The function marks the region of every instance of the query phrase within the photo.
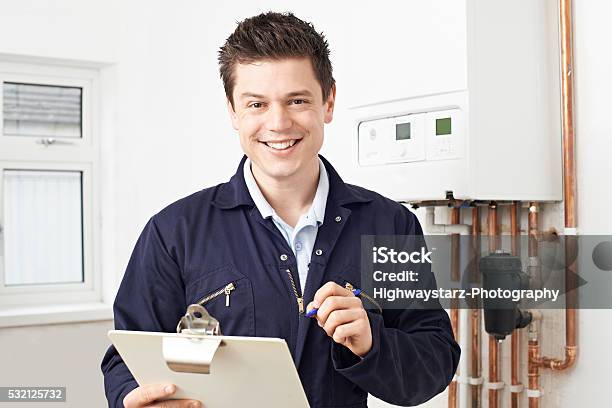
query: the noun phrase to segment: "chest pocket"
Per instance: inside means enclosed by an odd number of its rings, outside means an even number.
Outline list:
[[[250,280],[232,266],[228,265],[209,272],[203,272],[202,276],[187,286],[186,291],[186,298],[190,305],[196,303],[205,307],[209,314],[220,322],[220,330],[222,335],[244,336],[255,336],[254,305],[254,299]]]

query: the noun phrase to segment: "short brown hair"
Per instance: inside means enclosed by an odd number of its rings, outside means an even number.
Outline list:
[[[227,39],[219,51],[218,59],[220,67],[220,74],[227,97],[233,106],[234,68],[237,63],[247,63],[267,59],[277,60],[286,58],[309,57],[312,63],[313,69],[322,89],[323,101],[327,100],[335,81],[332,75],[332,67],[329,57],[330,52],[327,41],[322,33],[318,33],[311,24],[300,19],[291,13],[266,12],[239,22],[235,30]]]

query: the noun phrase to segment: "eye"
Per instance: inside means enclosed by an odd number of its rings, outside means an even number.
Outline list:
[[[263,103],[259,102],[253,102],[247,105],[249,106],[247,107],[251,108],[258,109],[262,107],[263,107]]]
[[[290,103],[294,105],[299,105],[307,103],[307,101],[303,99],[295,99],[290,101]]]

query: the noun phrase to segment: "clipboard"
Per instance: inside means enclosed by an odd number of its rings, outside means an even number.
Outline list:
[[[198,399],[208,408],[260,407],[279,408],[309,408],[308,401],[286,342],[282,339],[257,337],[225,336],[219,334],[218,324],[211,330],[198,330],[188,316],[194,313],[193,306],[200,307],[195,311],[216,322],[201,305],[191,305],[186,315],[182,318],[176,333],[109,330],[108,336],[139,385],[151,383],[169,382],[176,385],[176,392],[171,399]],[[188,329],[181,328],[187,317]],[[200,317],[195,319],[196,323],[204,321]]]

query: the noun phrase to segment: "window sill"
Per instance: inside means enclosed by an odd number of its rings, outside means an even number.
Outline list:
[[[83,322],[113,320],[112,305],[99,302],[58,305],[52,305],[32,307],[20,307],[0,308],[0,328],[12,327],[29,326]]]

